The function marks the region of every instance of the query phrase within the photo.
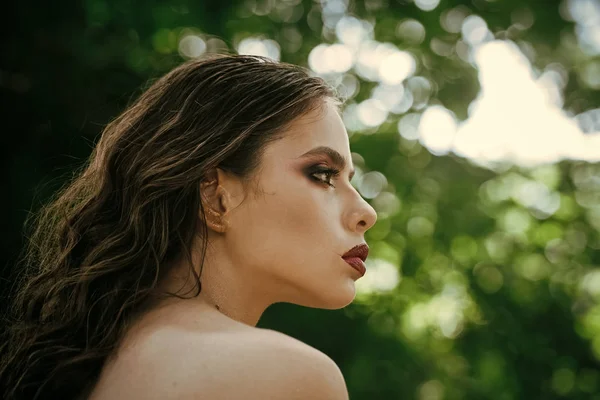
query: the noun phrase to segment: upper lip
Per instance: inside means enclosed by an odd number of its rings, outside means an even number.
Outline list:
[[[363,262],[365,261],[368,255],[369,249],[368,245],[365,243],[361,243],[348,251],[341,257],[343,258],[347,258],[356,257],[360,258]]]

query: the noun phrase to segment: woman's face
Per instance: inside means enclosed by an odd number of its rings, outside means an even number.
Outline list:
[[[342,255],[354,246],[365,242],[364,233],[376,223],[376,212],[360,195],[350,183],[353,168],[347,132],[334,106],[326,101],[324,112],[315,111],[294,121],[284,139],[269,144],[262,158],[257,178],[260,191],[257,195],[249,195],[229,214],[227,231],[219,237],[231,263],[244,272],[243,274],[261,294],[268,295],[276,302],[289,302],[310,307],[333,309],[344,307],[355,298],[355,282],[361,275],[342,259]],[[340,172],[332,175],[327,170],[336,170]],[[340,157],[329,157],[327,151]],[[342,159],[345,165],[335,163]]]

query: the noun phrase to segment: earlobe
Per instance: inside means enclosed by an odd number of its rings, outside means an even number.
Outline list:
[[[226,231],[227,224],[225,219],[223,215],[210,207],[205,207],[205,220],[208,228],[212,230],[217,232],[222,233]]]

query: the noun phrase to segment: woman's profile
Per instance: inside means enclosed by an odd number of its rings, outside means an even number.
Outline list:
[[[33,228],[19,268],[24,269],[9,312],[0,368],[0,397],[6,399],[344,399],[349,396],[339,367],[325,354],[289,336],[255,326],[266,308],[275,303],[286,302],[314,308],[339,309],[353,302],[356,282],[364,273],[364,260],[369,252],[363,235],[376,222],[376,212],[350,184],[353,168],[348,136],[339,113],[340,101],[326,82],[300,67],[261,57],[219,54],[185,62],[152,84],[137,100],[105,128],[90,157],[74,177],[31,220]]]

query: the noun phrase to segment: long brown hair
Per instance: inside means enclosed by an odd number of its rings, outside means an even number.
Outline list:
[[[251,182],[266,144],[282,137],[286,126],[296,118],[323,105],[325,98],[340,106],[341,101],[323,79],[313,76],[304,68],[262,57],[219,54],[185,62],[155,82],[125,111],[106,126],[90,157],[69,182],[25,224],[32,230],[18,265],[19,277],[6,320],[0,367],[0,397],[6,399],[78,398],[97,380],[106,359],[117,347],[129,323],[155,295],[158,284],[168,271],[169,262],[182,256],[191,261],[190,247],[194,234],[203,236],[203,255],[207,246],[206,227],[197,217],[203,211],[198,186],[209,170],[218,167]],[[192,268],[197,285],[196,296],[201,292],[200,277]]]

